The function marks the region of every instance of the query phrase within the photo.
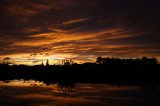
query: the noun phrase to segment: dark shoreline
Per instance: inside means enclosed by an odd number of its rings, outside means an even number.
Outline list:
[[[103,83],[121,85],[129,85],[148,86],[159,86],[160,84],[159,79],[160,81],[159,73],[160,69],[160,65],[144,65],[140,66],[130,65],[116,65],[96,64],[83,64],[79,65],[61,66],[54,66],[56,65],[50,66],[5,66],[0,66],[0,80],[4,80],[23,79],[25,80],[32,79],[39,81],[42,81],[48,85],[52,83],[60,82],[65,83]]]

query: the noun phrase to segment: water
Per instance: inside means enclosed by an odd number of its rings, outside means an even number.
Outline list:
[[[0,81],[0,106],[143,106],[141,105],[150,106],[158,106],[160,99],[160,88],[151,89],[138,87],[139,86],[120,86],[104,84],[95,84],[79,83],[71,85],[63,85],[58,83],[54,84],[50,84],[49,86],[42,82],[31,80],[12,80],[8,81]]]

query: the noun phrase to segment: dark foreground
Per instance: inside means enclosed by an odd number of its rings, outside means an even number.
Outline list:
[[[68,85],[63,86],[58,84],[59,83],[53,84],[51,84],[48,86],[42,82],[31,80],[10,80],[5,81],[0,81],[0,106],[159,106],[160,104],[160,87],[157,87],[153,89],[150,89],[133,85],[125,85],[119,86],[115,85],[103,84],[97,84],[81,83],[77,83],[73,85],[67,86]]]
[[[95,64],[84,64],[82,65],[59,66],[0,66],[0,80],[5,80],[22,79],[29,80],[27,79],[32,79],[40,81],[42,81],[48,85],[54,83],[58,82],[69,83],[105,83],[109,84],[126,85],[131,85],[146,86],[155,87],[160,85],[160,76],[159,72],[160,70],[160,65],[143,65],[139,66],[135,65],[115,65]]]
[[[134,65],[117,65],[95,64],[85,64],[81,65],[77,65],[57,66],[16,66],[0,65],[0,106],[160,106],[160,85],[159,78],[160,65],[140,65],[142,66]]]

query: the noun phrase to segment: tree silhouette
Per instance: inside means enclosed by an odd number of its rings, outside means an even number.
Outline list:
[[[67,65],[65,66],[73,65],[74,64],[74,60],[70,59],[64,59],[66,60],[62,60],[62,65]]]
[[[102,57],[98,57],[96,61],[98,64],[102,64],[103,62],[103,58]]]
[[[7,57],[2,60],[2,64],[11,65],[9,64],[14,64],[15,63],[14,59],[10,58],[11,57]]]
[[[47,66],[49,66],[49,60],[47,58],[46,65]]]
[[[142,57],[141,59],[137,58],[138,59],[133,59],[129,58],[131,59],[127,59],[113,58],[114,57],[110,58],[108,57],[106,58],[98,57],[96,61],[96,63],[101,64],[116,65],[157,65],[158,64],[158,60],[156,58],[152,58]]]

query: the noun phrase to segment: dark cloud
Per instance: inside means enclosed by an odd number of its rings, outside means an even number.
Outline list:
[[[159,0],[118,0],[97,0],[99,1],[91,0],[27,0],[1,0],[0,3],[0,55],[2,56],[6,55],[19,54],[44,53],[48,52],[51,54],[59,53],[60,54],[72,54],[80,56],[84,55],[93,56],[99,56],[97,55],[108,56],[131,57],[147,55],[148,56],[154,56],[159,57],[160,44],[159,42],[160,38],[159,33],[160,23],[159,18],[160,20],[159,10],[160,12],[159,4]]]

